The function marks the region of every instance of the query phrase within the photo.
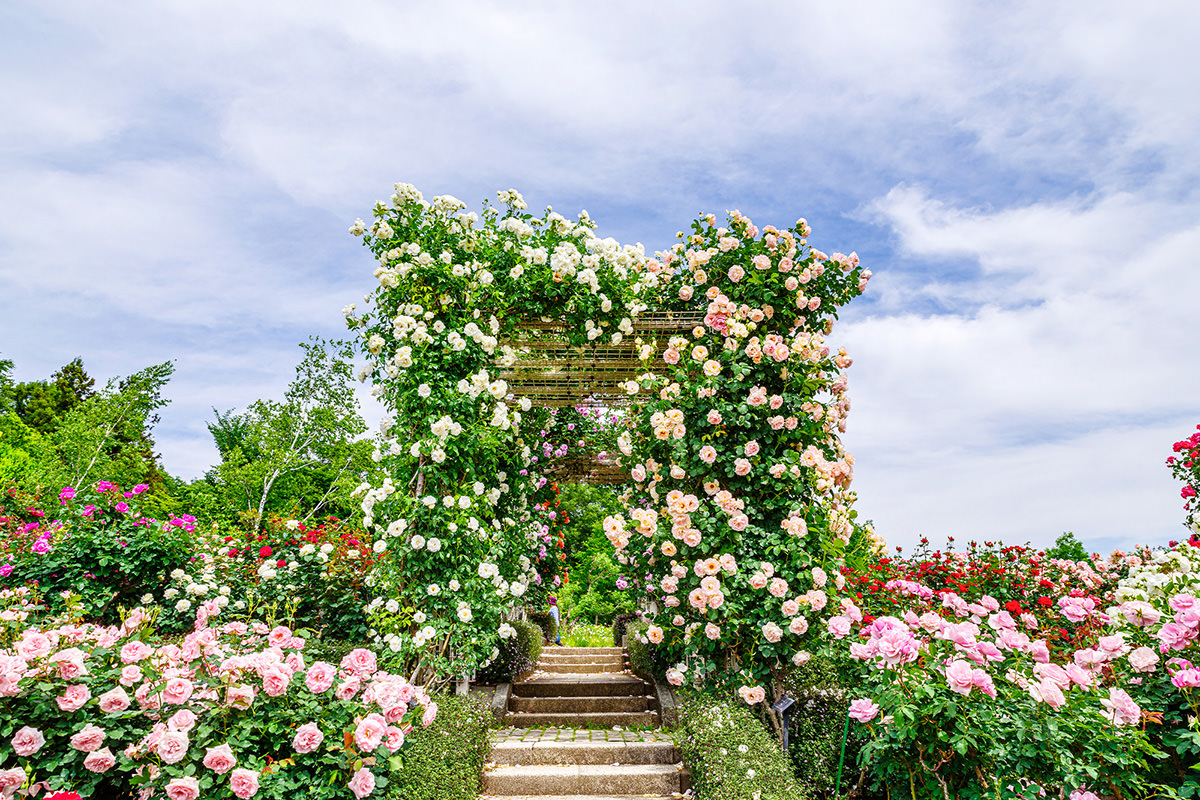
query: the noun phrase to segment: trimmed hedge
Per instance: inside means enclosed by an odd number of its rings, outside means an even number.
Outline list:
[[[798,713],[791,715],[789,748],[793,769],[798,779],[809,789],[824,796],[833,796],[846,719],[851,698],[855,696],[843,682],[836,664],[820,656],[815,656],[807,663],[791,672],[784,684],[784,691],[796,699]],[[866,780],[866,771],[857,766],[859,752],[870,739],[865,726],[851,722],[848,732],[842,780],[842,793]]]
[[[550,612],[537,611],[539,612],[529,612],[527,615],[529,622],[540,627],[543,633],[543,639],[547,642],[555,642],[558,638],[558,624]]]
[[[750,708],[738,702],[719,700],[706,696],[692,696],[680,707],[680,728],[674,737],[694,782],[694,797],[698,800],[799,800],[810,796],[806,790],[797,784],[792,773],[790,761],[781,750],[779,743],[762,725]]]
[[[476,677],[477,682],[486,684],[510,682],[515,678],[533,669],[540,657],[542,646],[542,628],[532,623],[521,620],[510,623],[517,631],[517,636],[498,640],[499,656],[492,662],[478,671]]]
[[[403,768],[394,773],[387,787],[387,800],[475,800],[480,790],[483,767],[491,748],[489,733],[490,710],[486,699],[478,696],[446,696],[437,698],[438,712],[435,721],[427,728],[414,727],[408,737],[408,745],[403,752]]]

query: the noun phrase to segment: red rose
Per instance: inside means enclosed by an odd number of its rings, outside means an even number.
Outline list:
[[[266,558],[272,555],[272,549],[269,545],[265,545],[260,549],[259,554],[261,558]]]

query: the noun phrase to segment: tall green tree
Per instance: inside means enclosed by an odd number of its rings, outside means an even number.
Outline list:
[[[315,339],[300,345],[305,352],[282,402],[258,399],[242,413],[214,411],[217,418],[208,426],[223,460],[209,475],[210,482],[223,488],[225,495],[248,513],[248,525],[257,530],[269,509],[295,513],[307,520],[344,502],[359,480],[359,473],[369,467],[370,442],[355,441],[367,430],[351,387],[351,349],[347,343]]]
[[[26,425],[39,433],[47,434],[56,429],[68,413],[95,395],[95,381],[86,371],[81,358],[77,357],[54,373],[49,380],[24,382],[13,385],[9,394],[13,409]]]
[[[156,410],[167,405],[161,391],[175,370],[171,361],[143,369],[125,379],[110,380],[104,389],[72,408],[44,438],[45,448],[57,463],[57,475],[66,485],[79,486],[89,481],[107,479],[122,483],[147,483],[160,472],[151,449],[150,429],[157,420]]]
[[[9,359],[0,359],[0,415],[10,411],[11,395],[13,384],[11,373],[14,366],[13,362]]]

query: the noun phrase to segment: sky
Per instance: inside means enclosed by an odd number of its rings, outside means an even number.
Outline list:
[[[977,539],[1048,545],[1068,529],[1096,552],[1183,537],[1183,501],[1163,461],[1200,420],[1197,301],[1200,297],[1200,94],[1200,5],[1190,2],[703,2],[305,2],[71,2],[10,0],[0,6],[0,187],[0,356],[14,360],[17,380],[42,379],[78,355],[98,382],[171,359],[177,365],[154,436],[168,472],[189,479],[218,459],[205,425],[219,411],[282,395],[308,336],[344,336],[341,308],[372,289],[373,260],[347,228],[402,181],[475,204],[513,186],[537,209],[590,213],[603,236],[665,249],[697,214],[739,209],[761,225],[810,221],[814,247],[857,254],[875,275],[866,294],[846,308],[831,339],[852,355],[848,447],[854,454],[858,510],[893,545]]]

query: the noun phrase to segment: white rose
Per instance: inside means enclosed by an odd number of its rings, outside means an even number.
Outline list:
[[[428,550],[435,553],[441,550],[442,544],[441,540],[436,537],[431,537],[427,543]]]

